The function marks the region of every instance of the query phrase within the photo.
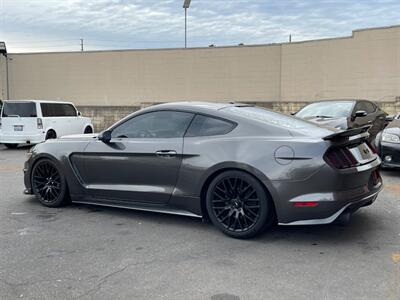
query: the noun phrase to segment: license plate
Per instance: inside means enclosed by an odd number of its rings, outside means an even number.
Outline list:
[[[363,163],[367,162],[373,159],[374,158],[374,154],[370,148],[368,147],[366,143],[364,143],[352,148],[349,148],[350,151],[357,160],[358,162]]]
[[[14,131],[23,131],[23,125],[14,125]]]

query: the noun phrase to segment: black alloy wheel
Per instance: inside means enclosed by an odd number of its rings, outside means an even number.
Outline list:
[[[32,171],[32,175],[31,179],[33,192],[39,201],[44,205],[50,207],[58,207],[64,205],[68,202],[66,182],[64,177],[59,170],[55,164],[51,160],[47,159],[43,159],[36,163]]]
[[[253,177],[245,172],[237,171],[228,171],[218,175],[211,183],[207,195],[207,208],[211,222],[226,234],[233,237],[242,238],[249,238],[258,234],[268,226],[272,224],[273,214],[273,209],[270,201],[262,185]]]

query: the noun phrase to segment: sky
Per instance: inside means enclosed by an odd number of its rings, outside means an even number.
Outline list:
[[[79,51],[82,37],[85,50],[163,48],[184,47],[184,19],[183,0],[0,0],[0,41],[5,41],[9,52],[28,52]],[[382,0],[378,1],[364,0],[353,1],[348,0],[192,0],[188,13],[188,47],[235,45],[240,43],[249,44],[263,44],[287,42],[291,34],[294,41],[345,36],[350,36],[355,29],[396,25],[400,25],[400,0]]]

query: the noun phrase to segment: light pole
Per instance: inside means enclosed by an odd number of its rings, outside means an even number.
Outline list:
[[[191,0],[184,0],[183,9],[184,7],[185,13],[185,48],[187,48],[187,10],[190,6]]]

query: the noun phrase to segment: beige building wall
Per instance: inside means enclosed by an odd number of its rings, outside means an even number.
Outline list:
[[[280,100],[280,46],[256,47],[235,47],[219,49],[191,49],[126,51],[38,54],[11,54],[9,63],[10,73],[10,97],[14,99],[30,98],[71,100],[80,105],[132,105],[143,102],[156,102],[180,100]]]
[[[299,101],[329,98],[351,98],[355,97],[380,101],[393,101],[396,96],[400,96],[400,26],[389,28],[354,31],[353,37],[287,44],[282,45],[282,62],[281,101]]]
[[[6,59],[4,55],[0,54],[0,100],[3,100],[7,98],[7,78],[6,73],[7,75],[6,66]]]
[[[400,96],[400,26],[355,31],[351,37],[294,43],[247,46],[185,49],[175,49],[80,52],[68,53],[9,54],[9,71],[10,99],[58,99],[74,101],[77,105],[92,106],[126,106],[150,102],[193,100],[271,102],[292,102],[331,98],[364,98],[380,101],[394,101],[396,96]]]

